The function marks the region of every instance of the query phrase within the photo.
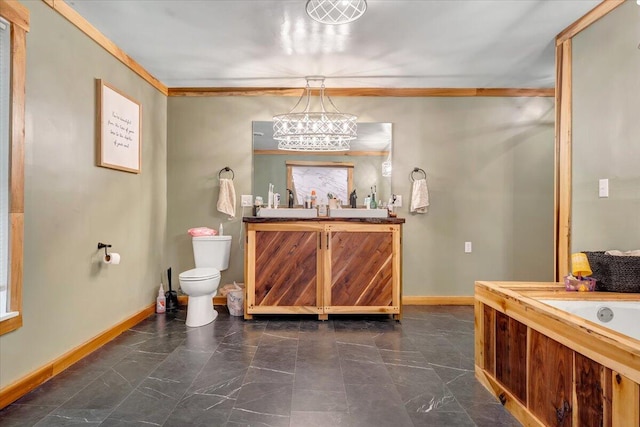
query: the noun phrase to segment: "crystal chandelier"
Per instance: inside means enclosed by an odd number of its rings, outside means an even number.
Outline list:
[[[316,21],[326,24],[341,24],[353,22],[362,16],[365,12],[367,8],[367,4],[365,0],[308,0],[306,6],[306,11],[309,16]]]
[[[285,114],[273,116],[274,139],[278,141],[278,149],[296,151],[346,151],[350,149],[350,141],[357,138],[357,116],[340,112],[329,97],[325,95],[324,76],[308,76],[305,90],[291,111]],[[310,111],[312,89],[309,82],[319,83],[319,111]],[[302,111],[295,111],[305,98],[307,103]],[[325,98],[330,104],[334,111],[327,111],[325,107]]]

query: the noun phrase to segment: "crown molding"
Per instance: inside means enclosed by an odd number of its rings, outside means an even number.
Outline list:
[[[329,96],[342,97],[551,97],[555,96],[555,88],[543,88],[539,89],[533,88],[327,88],[324,93]],[[300,97],[305,88],[278,88],[256,87],[243,87],[211,88],[202,87],[198,88],[168,88],[168,97],[208,97],[231,96],[282,96]]]
[[[129,56],[113,42],[109,39],[92,25],[70,6],[65,2],[61,0],[41,0],[45,3],[75,26],[95,42],[139,76],[166,96],[168,93],[168,88],[133,59]]]
[[[624,4],[625,0],[605,0],[596,6],[561,32],[556,38],[556,46],[560,46],[563,42],[572,38],[598,20],[603,17],[616,8]]]

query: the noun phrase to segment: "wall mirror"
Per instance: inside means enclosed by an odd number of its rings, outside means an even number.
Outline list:
[[[254,121],[252,125],[253,135],[253,170],[252,191],[254,196],[261,196],[266,203],[269,183],[274,184],[275,192],[281,193],[281,205],[286,206],[287,187],[295,193],[294,205],[299,206],[303,205],[305,197],[313,188],[316,192],[318,203],[327,201],[327,193],[332,192],[345,205],[349,204],[348,194],[355,188],[358,206],[362,206],[365,198],[375,189],[378,200],[387,203],[391,195],[392,123],[358,123],[358,138],[350,143],[350,151],[340,152],[302,152],[278,150],[277,143],[273,138],[273,123],[269,121]]]

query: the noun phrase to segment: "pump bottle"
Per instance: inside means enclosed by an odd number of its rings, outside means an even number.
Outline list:
[[[316,194],[315,190],[312,190],[311,193],[310,201],[311,205],[310,205],[312,209],[316,209],[317,207],[317,201]]]
[[[158,295],[156,301],[156,312],[160,314],[161,313],[165,313],[166,311],[166,299],[162,284],[160,284]]]

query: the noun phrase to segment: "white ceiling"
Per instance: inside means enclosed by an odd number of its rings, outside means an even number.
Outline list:
[[[354,23],[334,26],[317,23],[305,14],[305,0],[67,0],[73,8],[155,77],[169,87],[303,87],[305,75],[325,75],[327,87],[427,88],[431,87],[526,88],[549,88],[555,85],[555,36],[599,3],[595,0],[370,0],[365,15]]]

